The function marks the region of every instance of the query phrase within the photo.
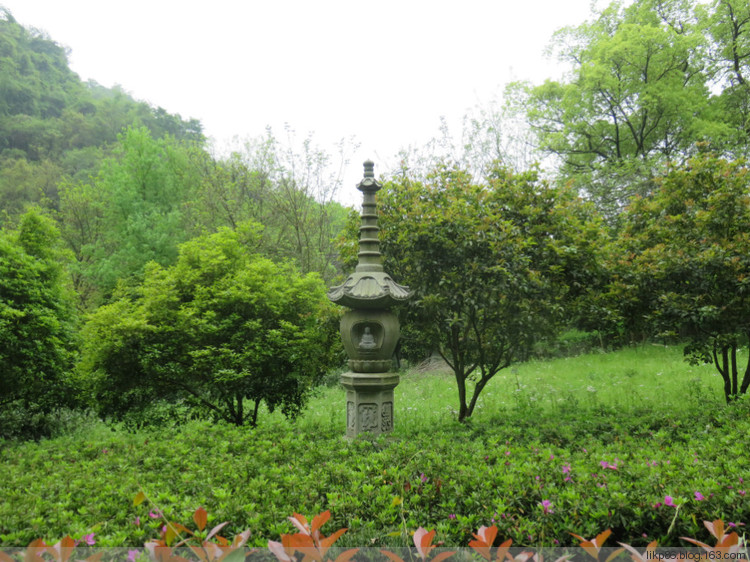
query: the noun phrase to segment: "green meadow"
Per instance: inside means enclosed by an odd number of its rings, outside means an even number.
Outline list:
[[[229,521],[225,536],[251,529],[250,545],[262,546],[293,530],[286,517],[295,512],[310,516],[328,509],[332,515],[324,533],[347,527],[337,546],[406,546],[417,527],[435,530],[446,546],[465,546],[480,526],[498,525],[500,539],[512,538],[515,545],[576,545],[569,532],[588,537],[609,528],[614,532],[610,542],[625,541],[637,547],[657,538],[660,545],[684,545],[679,536],[710,539],[701,521],[721,518],[741,533],[750,525],[749,470],[750,403],[745,398],[729,406],[724,403],[720,379],[711,366],[691,366],[683,361],[681,348],[648,344],[612,352],[527,362],[501,372],[484,391],[475,414],[466,424],[455,421],[456,385],[447,369],[406,369],[396,392],[396,430],[388,437],[344,439],[344,391],[335,384],[320,387],[299,418],[291,422],[278,413],[262,412],[256,430],[198,421],[157,425],[136,431],[109,426],[90,417],[71,417],[61,436],[39,442],[3,442],[0,454],[0,546],[23,546],[40,537],[51,543],[70,533],[75,539],[94,532],[96,546],[138,546],[158,536],[165,518],[190,526],[192,513],[202,505],[208,512],[208,525]],[[132,499],[142,490],[149,500],[135,507]]]

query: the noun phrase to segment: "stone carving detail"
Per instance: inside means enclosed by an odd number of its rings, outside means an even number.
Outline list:
[[[393,402],[383,402],[382,407],[381,418],[382,416],[381,425],[381,432],[389,432],[393,430]]]
[[[377,431],[379,426],[377,416],[378,407],[377,404],[368,403],[359,405],[359,413],[360,431],[371,431],[369,432]]]
[[[355,404],[351,401],[347,401],[347,427],[351,429],[355,429],[356,421],[355,408]]]
[[[362,349],[367,349],[367,350],[376,348],[377,344],[369,326],[364,327],[364,332],[359,343],[359,348]]]

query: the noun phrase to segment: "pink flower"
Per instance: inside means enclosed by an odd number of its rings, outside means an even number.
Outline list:
[[[148,513],[150,518],[155,519],[162,517],[162,513],[158,510],[154,511],[153,510]]]
[[[562,473],[565,474],[569,474],[571,470],[571,468],[570,464],[566,464],[562,466]]]
[[[128,550],[128,556],[127,558],[128,562],[133,562],[137,559],[140,554],[141,553],[137,550]]]
[[[745,496],[746,493],[745,490],[738,490],[738,492],[741,496]]]
[[[456,519],[456,514],[449,514],[449,519]]]
[[[664,505],[672,507],[677,507],[674,503],[672,497],[667,495],[664,500]]]
[[[550,460],[554,460],[555,457],[554,454],[550,454]]]
[[[422,473],[420,475],[420,479],[422,483],[426,483],[428,479],[425,475],[426,474]]]
[[[697,501],[701,501],[705,500],[705,498],[699,491],[695,491],[694,494],[695,498]]]
[[[662,505],[662,503],[660,502],[655,502],[657,503],[653,504],[653,508],[656,509],[660,508]]]
[[[95,533],[89,533],[91,534],[84,535],[81,539],[81,541],[86,543],[89,546],[93,546],[96,542],[94,538]]]
[[[140,526],[141,522],[140,521],[140,517],[138,516],[137,515],[134,521],[134,525],[139,526]]]
[[[550,508],[553,507],[551,502],[549,501],[551,500],[543,500],[540,504],[543,508],[545,514],[550,514],[555,512]]]

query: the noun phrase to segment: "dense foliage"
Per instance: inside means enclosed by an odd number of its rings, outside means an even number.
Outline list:
[[[34,211],[22,215],[17,229],[0,231],[0,343],[0,436],[35,434],[37,430],[30,423],[34,412],[44,413],[71,403],[73,390],[68,376],[75,360],[76,332],[76,315],[71,293],[67,285],[64,272],[58,263],[60,248],[59,235],[52,220]]]
[[[702,154],[690,160],[685,168],[677,168],[658,180],[658,187],[651,196],[635,200],[624,217],[624,228],[613,267],[616,275],[609,294],[621,318],[645,325],[651,333],[690,338],[685,352],[689,360],[713,363],[723,378],[725,398],[729,400],[747,392],[750,382],[750,364],[738,364],[738,352],[750,344],[750,194],[748,190],[748,169],[742,161],[729,162],[709,154]]]
[[[29,202],[57,206],[57,184],[65,178],[84,180],[91,174],[95,174],[99,163],[122,129],[137,122],[146,127],[158,138],[170,135],[182,140],[202,142],[201,124],[196,120],[185,121],[161,108],[153,108],[145,103],[135,101],[121,89],[107,89],[95,83],[85,84],[69,69],[66,50],[40,31],[24,29],[7,10],[0,6],[0,207],[9,214],[20,213]]]
[[[224,423],[167,424],[134,434],[91,425],[73,434],[40,443],[4,443],[0,453],[4,474],[0,487],[0,546],[25,546],[39,536],[52,543],[69,533],[76,539],[94,532],[97,546],[138,546],[161,535],[160,510],[170,521],[189,522],[198,505],[209,511],[209,528],[223,521],[231,522],[221,533],[228,537],[250,528],[250,545],[265,547],[266,541],[293,530],[288,514],[332,511],[331,528],[348,527],[338,546],[403,546],[411,544],[410,533],[420,526],[435,530],[446,545],[465,545],[479,526],[498,525],[498,538],[513,539],[515,545],[577,544],[570,531],[588,538],[609,527],[614,531],[608,544],[628,540],[640,548],[656,538],[661,546],[684,546],[678,536],[709,538],[700,521],[721,518],[741,532],[750,524],[750,496],[747,492],[746,435],[750,430],[747,399],[723,407],[721,392],[711,392],[712,370],[684,364],[680,350],[650,346],[605,355],[600,353],[539,364],[520,366],[519,375],[536,401],[518,401],[512,376],[492,380],[471,423],[458,423],[445,412],[454,407],[455,385],[449,376],[411,374],[398,386],[395,433],[388,438],[348,440],[342,438],[343,400],[340,389],[329,389],[311,401],[308,411],[293,423],[278,414],[261,416],[254,431]],[[133,498],[143,489],[152,502],[133,507]],[[540,392],[535,375],[555,386]],[[613,382],[623,382],[607,399],[602,396]],[[654,381],[668,386],[647,390],[639,386]],[[601,393],[586,392],[586,385],[601,386]],[[710,386],[708,392],[693,394],[698,385]]]
[[[335,342],[337,334],[332,308],[325,297],[325,288],[317,275],[300,276],[291,266],[277,265],[253,252],[258,242],[258,224],[244,223],[235,230],[224,229],[183,244],[176,264],[166,269],[153,262],[147,267],[143,283],[94,313],[84,331],[82,382],[89,385],[102,415],[120,418],[129,412],[146,409],[156,400],[183,403],[199,414],[240,424],[256,425],[261,402],[272,411],[279,406],[286,415],[296,416],[314,384],[340,360]],[[246,411],[246,401],[250,401],[250,411]]]
[[[527,88],[519,101],[537,135],[540,149],[560,159],[562,176],[575,179],[578,187],[593,196],[607,214],[616,214],[633,194],[646,194],[652,187],[651,181],[666,161],[682,160],[691,153],[697,141],[710,141],[716,149],[734,157],[748,154],[750,91],[747,80],[750,76],[750,13],[746,2],[735,0],[715,0],[708,6],[698,2],[675,0],[641,0],[631,3],[613,2],[595,13],[591,20],[581,25],[562,29],[556,33],[553,46],[560,59],[572,67],[565,79]]]
[[[457,378],[460,420],[470,417],[485,385],[503,368],[528,358],[536,341],[553,335],[575,311],[575,303],[597,279],[597,248],[606,236],[591,207],[566,187],[557,188],[540,179],[536,171],[518,175],[497,167],[480,183],[461,170],[440,168],[423,182],[403,177],[387,183],[380,197],[382,251],[386,258],[386,270],[415,291],[404,319],[406,347],[419,345],[423,353],[436,352],[448,363]]]

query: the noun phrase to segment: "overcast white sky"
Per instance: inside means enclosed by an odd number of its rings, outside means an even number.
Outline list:
[[[376,174],[394,164],[397,150],[408,145],[420,146],[438,134],[441,115],[457,128],[460,118],[474,106],[488,106],[510,80],[528,79],[538,83],[560,72],[542,53],[556,28],[583,22],[590,14],[590,0],[380,0],[374,3],[355,0],[178,0],[0,0],[21,24],[44,30],[55,40],[71,49],[70,67],[85,80],[92,79],[107,87],[118,84],[138,99],[203,122],[204,131],[221,148],[233,138],[259,137],[269,125],[280,138],[287,123],[302,137],[312,131],[316,143],[333,152],[335,141],[354,136],[360,144],[344,179],[347,192],[361,178],[361,162],[368,157],[376,161]]]

